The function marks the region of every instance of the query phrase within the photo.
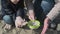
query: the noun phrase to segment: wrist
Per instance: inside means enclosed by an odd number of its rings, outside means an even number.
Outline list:
[[[20,0],[10,0],[13,4],[17,4],[19,1]]]
[[[28,14],[29,12],[29,15],[34,15],[34,11],[33,10],[29,10]]]
[[[16,19],[23,19],[19,16],[17,16]]]

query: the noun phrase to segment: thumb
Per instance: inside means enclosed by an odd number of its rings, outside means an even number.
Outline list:
[[[18,24],[16,20],[15,23],[15,27],[18,28]]]
[[[33,16],[29,16],[30,21],[31,20],[35,20]]]

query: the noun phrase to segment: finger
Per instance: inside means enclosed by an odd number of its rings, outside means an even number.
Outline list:
[[[17,28],[17,24],[15,23],[16,28]]]
[[[15,23],[16,28],[18,28],[18,22],[16,20]]]
[[[32,19],[29,15],[29,19],[32,20]]]
[[[16,28],[20,28],[21,26],[20,22],[19,24],[18,22],[16,25]]]
[[[21,24],[20,26],[17,27],[20,28],[21,28]]]
[[[34,20],[34,17],[33,16],[29,16],[30,21],[31,20]]]

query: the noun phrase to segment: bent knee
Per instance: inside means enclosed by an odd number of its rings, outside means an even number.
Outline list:
[[[12,23],[12,19],[9,15],[5,15],[3,18],[3,19],[7,24],[11,24]]]

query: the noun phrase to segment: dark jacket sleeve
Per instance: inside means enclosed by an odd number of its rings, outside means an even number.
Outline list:
[[[34,0],[25,0],[25,3],[28,10],[33,10],[34,9],[32,1]]]
[[[3,15],[6,15],[4,14],[9,15],[13,13],[13,11],[11,9],[11,7],[7,0],[1,0],[1,4],[2,8],[1,10]]]

